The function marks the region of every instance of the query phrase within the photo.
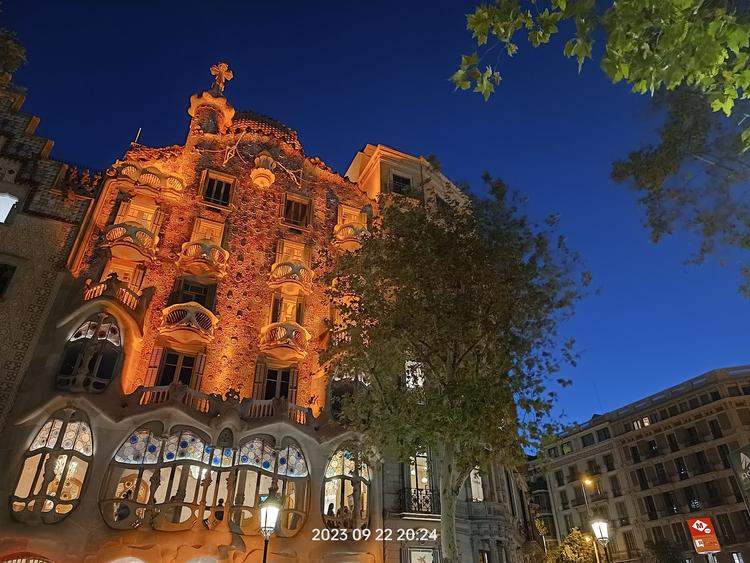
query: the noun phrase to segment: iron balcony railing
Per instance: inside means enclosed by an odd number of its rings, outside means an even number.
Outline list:
[[[439,491],[428,489],[411,489],[407,488],[402,491],[402,508],[404,512],[413,513],[436,514],[440,513]]]

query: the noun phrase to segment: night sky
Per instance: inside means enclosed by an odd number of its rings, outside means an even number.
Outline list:
[[[737,256],[730,256],[727,265],[684,266],[697,241],[678,235],[653,246],[632,193],[609,180],[610,163],[655,134],[647,98],[629,93],[626,87],[611,85],[594,62],[578,75],[575,62],[562,58],[560,40],[536,51],[522,44],[520,55],[504,63],[504,82],[487,104],[479,95],[454,90],[449,80],[460,54],[474,50],[463,18],[474,4],[460,1],[300,2],[74,2],[18,0],[4,3],[3,23],[16,30],[28,50],[29,62],[13,79],[29,89],[25,110],[42,118],[38,133],[55,140],[54,157],[102,170],[123,154],[139,127],[144,128],[139,142],[156,147],[185,141],[189,95],[210,87],[209,65],[226,60],[236,75],[225,91],[234,108],[265,113],[297,130],[307,155],[318,156],[343,175],[356,151],[368,143],[383,143],[413,154],[437,154],[448,177],[480,187],[482,171],[489,171],[530,198],[529,209],[534,218],[559,212],[562,231],[581,254],[601,292],[586,299],[563,329],[577,339],[582,356],[578,366],[565,372],[576,384],[561,393],[559,408],[571,420],[585,421],[595,412],[613,409],[714,368],[749,363],[746,320],[750,303],[738,294]]]

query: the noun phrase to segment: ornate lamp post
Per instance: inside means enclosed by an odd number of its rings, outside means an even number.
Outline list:
[[[269,540],[275,529],[278,517],[281,507],[281,502],[275,484],[273,484],[267,496],[260,504],[260,513],[261,511],[260,526],[261,532],[264,540],[263,563],[267,562],[267,553]]]
[[[609,562],[609,555],[607,549],[607,545],[609,541],[608,528],[608,521],[598,519],[591,522],[591,526],[596,539],[603,547],[604,552],[606,561]]]

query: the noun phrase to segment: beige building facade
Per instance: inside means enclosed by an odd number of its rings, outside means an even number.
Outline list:
[[[598,415],[548,448],[544,456],[532,463],[531,493],[541,518],[546,522],[550,540],[560,540],[574,527],[590,532],[590,522],[593,517],[606,519],[610,526],[612,562],[643,561],[648,543],[666,542],[680,550],[686,563],[706,562],[706,556],[695,554],[687,525],[688,519],[707,515],[713,521],[723,550],[717,557],[718,563],[743,563],[750,560],[750,519],[730,464],[730,453],[750,442],[750,367],[744,366],[712,371],[609,413]]]
[[[381,193],[416,199],[434,207],[463,195],[425,160],[381,145],[368,145],[356,154],[345,177],[337,174],[318,158],[305,156],[296,132],[268,116],[235,110],[223,93],[230,70],[217,64],[213,88],[190,97],[188,133],[184,145],[151,148],[135,144],[111,166],[101,184],[65,229],[57,249],[57,287],[25,365],[20,365],[0,448],[0,490],[9,503],[0,514],[0,561],[91,562],[260,562],[264,545],[259,530],[259,503],[274,485],[283,499],[280,520],[269,545],[269,562],[433,563],[440,560],[437,465],[428,452],[416,452],[409,461],[382,460],[361,450],[358,438],[336,422],[336,405],[348,382],[332,379],[318,355],[328,344],[336,315],[321,284],[323,255],[354,251],[373,226]],[[457,526],[464,562],[529,563],[537,560],[525,481],[517,471],[498,465],[473,473],[459,503]],[[28,259],[39,269],[51,261],[35,254]],[[66,193],[66,203],[84,196]]]

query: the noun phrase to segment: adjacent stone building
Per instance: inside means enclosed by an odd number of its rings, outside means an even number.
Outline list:
[[[4,320],[0,325],[0,431],[5,422],[23,375],[27,370],[42,330],[47,324],[57,291],[68,275],[65,265],[68,253],[74,243],[78,226],[83,219],[99,184],[99,177],[49,158],[53,142],[34,134],[40,119],[22,112],[25,92],[11,83],[11,75],[0,75],[0,317]]]
[[[590,531],[589,523],[594,516],[606,519],[610,525],[610,552],[613,562],[643,561],[647,542],[668,542],[682,550],[686,562],[702,562],[706,558],[695,554],[687,525],[688,518],[711,516],[723,550],[717,557],[718,563],[743,563],[750,560],[750,518],[730,465],[729,453],[750,442],[750,366],[715,370],[611,412],[595,416],[585,424],[564,436],[532,464],[531,493],[541,518],[546,522],[550,540],[560,540],[574,527]]]
[[[20,295],[44,284],[49,267],[59,298],[35,312],[38,346],[14,367],[14,386],[20,382],[0,448],[0,489],[9,501],[8,511],[0,511],[0,561],[98,562],[259,562],[263,547],[259,529],[259,502],[275,484],[283,498],[280,520],[269,547],[271,562],[373,562],[430,563],[439,561],[439,511],[435,465],[428,452],[416,452],[408,463],[368,458],[358,445],[358,437],[342,429],[335,419],[336,398],[347,383],[334,381],[318,358],[330,339],[327,319],[336,319],[321,282],[321,255],[355,250],[372,226],[381,192],[415,198],[432,207],[462,196],[458,189],[424,160],[380,145],[368,145],[356,155],[344,178],[316,158],[305,156],[295,130],[265,115],[236,111],[223,94],[231,73],[225,65],[216,65],[214,87],[190,98],[188,135],[184,145],[155,148],[134,144],[107,172],[91,206],[81,190],[46,190],[32,206],[55,218],[65,209],[57,245],[41,246],[28,256],[31,283],[11,281],[15,323],[31,311]],[[537,561],[524,480],[517,471],[499,465],[473,473],[461,499],[457,526],[465,562],[514,563]],[[11,341],[23,330],[13,327],[2,340]],[[17,190],[10,193],[20,201],[29,196]]]

